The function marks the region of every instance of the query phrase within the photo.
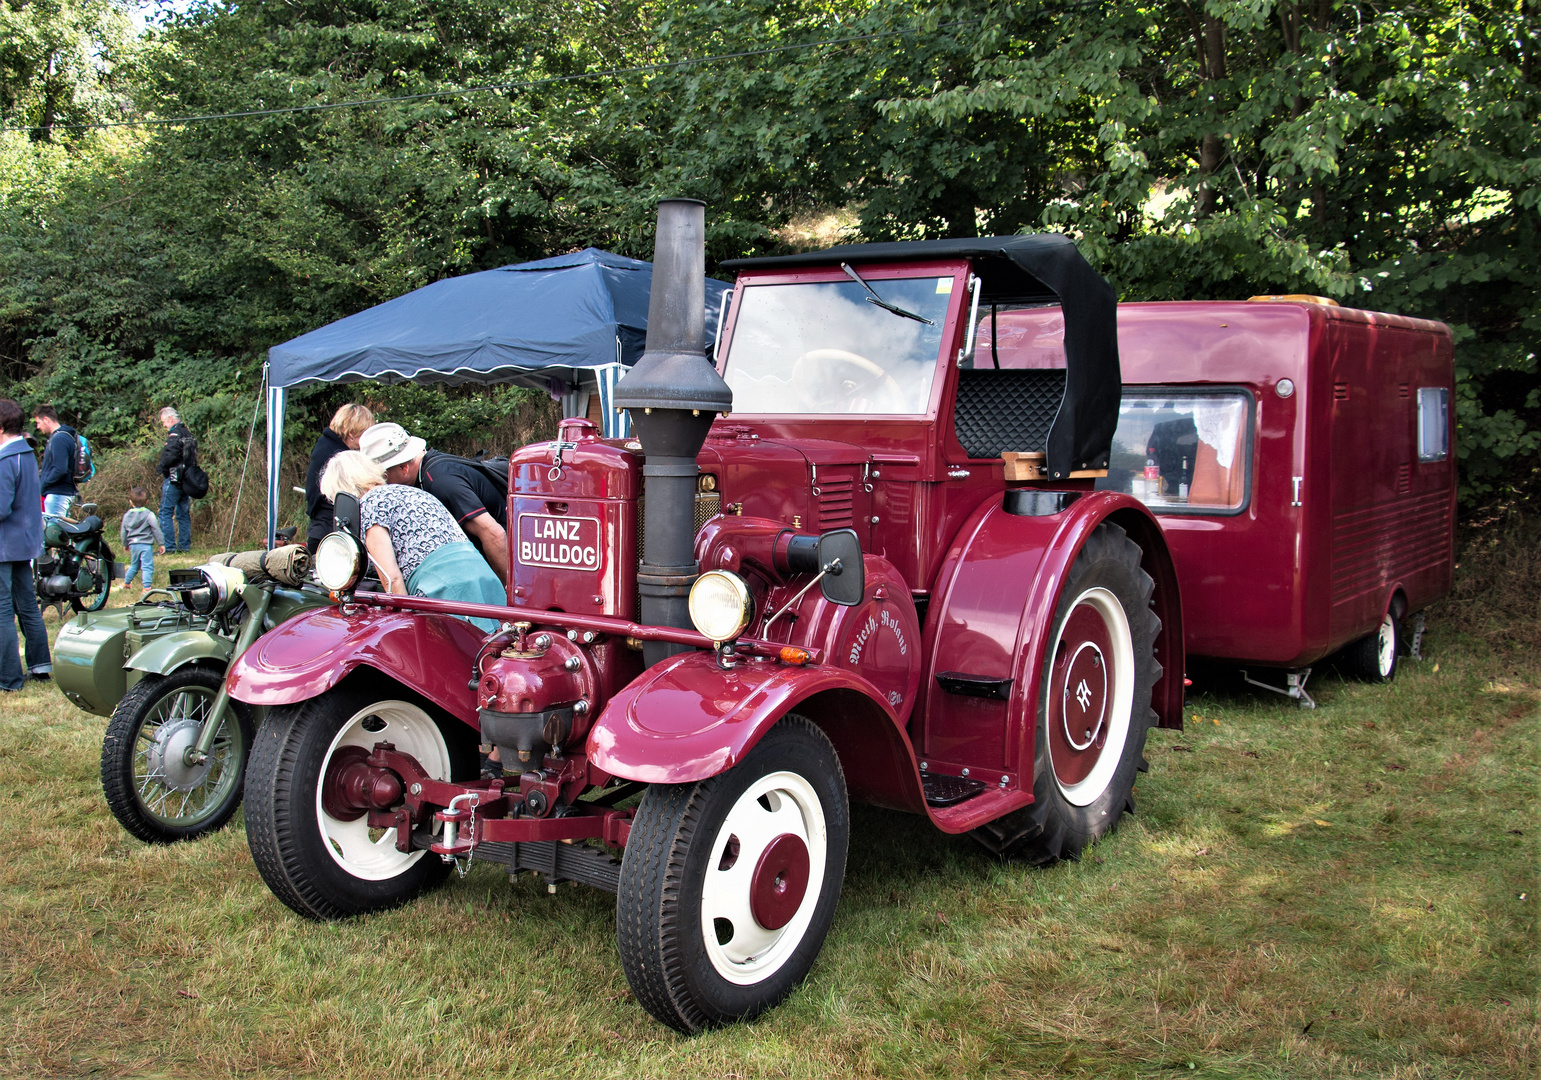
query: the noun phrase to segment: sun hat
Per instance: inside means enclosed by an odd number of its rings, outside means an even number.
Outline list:
[[[364,431],[360,437],[359,448],[367,456],[373,459],[383,468],[388,469],[415,459],[426,450],[426,442],[422,439],[411,435],[399,424],[387,422],[373,425]]]

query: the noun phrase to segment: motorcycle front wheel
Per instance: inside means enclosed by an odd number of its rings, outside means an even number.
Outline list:
[[[197,666],[183,668],[168,675],[147,675],[129,691],[115,709],[104,737],[101,767],[103,789],[111,812],[128,833],[147,843],[169,843],[194,838],[223,827],[241,803],[247,759],[253,739],[253,726],[246,706],[231,699],[205,761],[190,765],[186,752],[194,746],[218,696],[223,674]]]

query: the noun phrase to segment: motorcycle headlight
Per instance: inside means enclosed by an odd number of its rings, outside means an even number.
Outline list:
[[[750,622],[753,614],[753,600],[749,588],[742,579],[727,571],[713,570],[702,574],[691,588],[688,603],[691,620],[698,632],[718,644],[735,640]]]
[[[362,577],[366,563],[364,548],[354,537],[342,530],[330,533],[319,542],[314,558],[315,572],[318,580],[328,591],[346,591],[352,589]]]
[[[198,575],[196,582],[188,575],[188,586],[178,590],[184,605],[196,614],[205,616],[226,610],[237,601],[246,582],[243,572],[232,567],[211,563],[197,567],[190,573]]]

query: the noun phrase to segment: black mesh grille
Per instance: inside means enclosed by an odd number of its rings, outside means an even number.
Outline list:
[[[1022,452],[1042,452],[1046,450],[1048,433],[1064,395],[1065,369],[1024,370],[964,369],[960,370],[954,422],[957,438],[970,458],[998,458],[1003,451]]]

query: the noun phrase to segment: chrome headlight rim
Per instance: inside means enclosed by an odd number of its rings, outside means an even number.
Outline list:
[[[348,591],[354,588],[362,577],[367,563],[364,546],[348,532],[340,530],[329,534],[319,542],[313,560],[314,572],[318,581],[329,591]]]
[[[233,567],[217,563],[206,563],[194,568],[203,581],[203,586],[180,591],[181,604],[198,616],[208,616],[223,612],[231,608],[241,596],[246,580],[243,572]]]
[[[696,630],[717,645],[736,640],[752,621],[754,606],[753,596],[747,584],[737,575],[725,570],[711,570],[700,575],[689,592],[688,605],[691,621]]]

